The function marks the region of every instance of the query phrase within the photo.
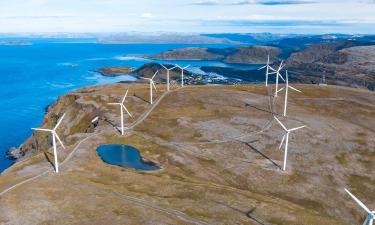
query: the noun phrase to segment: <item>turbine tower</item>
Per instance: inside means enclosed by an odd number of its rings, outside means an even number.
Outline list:
[[[176,64],[176,68],[177,67],[181,69],[181,85],[183,88],[184,84],[184,70],[185,70],[189,67],[191,66],[189,65],[184,67],[180,67],[180,66]]]
[[[128,93],[128,90],[127,90],[121,102],[119,103],[107,103],[110,105],[118,105],[120,106],[121,118],[121,134],[124,135],[124,115],[123,110],[125,110],[131,118],[132,116],[124,104]]]
[[[286,80],[285,83],[286,81],[285,91],[284,107],[284,111],[283,116],[286,117],[287,106],[288,98],[288,90],[289,88],[295,91],[302,93],[301,91],[289,85],[288,80],[288,71],[286,70],[285,79]]]
[[[373,225],[373,222],[375,218],[375,211],[371,211],[357,198],[350,192],[345,188],[345,191],[353,198],[355,202],[359,205],[367,212],[367,216],[363,224],[364,225]]]
[[[279,77],[284,81],[285,81],[283,77],[281,76],[280,71],[284,68],[285,64],[284,65],[282,60],[278,68],[275,72],[269,73],[272,74],[276,74],[276,82],[275,93],[275,97],[279,96],[278,95],[278,91],[279,93],[282,89],[279,90],[278,88],[279,82]]]
[[[176,66],[168,69],[168,68],[163,65],[163,64],[159,64],[167,71],[167,91],[170,91],[170,74],[169,72],[174,69],[176,68]]]
[[[154,87],[155,91],[157,91],[154,81],[155,80],[153,80],[158,73],[158,71],[156,71],[152,77],[153,78],[142,78],[148,80],[149,80],[150,90],[150,103],[153,104],[153,89]],[[168,89],[169,87],[169,82],[168,84]]]
[[[281,126],[284,129],[285,133],[283,136],[282,140],[279,146],[279,148],[280,150],[285,140],[284,157],[283,167],[282,170],[284,171],[286,170],[286,166],[287,156],[289,140],[289,136],[290,132],[306,127],[306,125],[290,129],[288,129],[280,122],[278,118],[274,116],[274,117],[276,120]]]
[[[55,172],[57,173],[59,172],[59,168],[58,161],[57,153],[56,138],[58,141],[65,150],[65,147],[56,132],[57,128],[58,128],[62,121],[65,116],[65,112],[62,117],[59,119],[57,123],[53,129],[33,128],[32,129],[32,130],[41,131],[46,131],[51,133],[52,135],[53,144],[54,154]]]
[[[269,65],[270,58],[268,54],[267,60],[267,64],[266,65],[259,68],[258,70],[266,69],[266,77],[265,86],[268,86],[268,82],[269,72],[271,70],[275,72],[276,70]]]

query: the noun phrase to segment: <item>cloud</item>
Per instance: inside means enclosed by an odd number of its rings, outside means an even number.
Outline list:
[[[153,15],[152,13],[143,13],[141,16],[141,18],[147,19],[151,19],[155,17]]]
[[[226,2],[215,0],[208,0],[206,1],[201,1],[193,3],[193,5],[213,6],[224,5],[270,5],[268,6],[277,5],[291,5],[304,4],[308,4],[317,3],[316,1],[304,0],[246,0],[238,1]]]
[[[206,1],[201,1],[193,3],[193,5],[204,5],[208,6],[217,5],[221,5],[221,3],[219,1],[215,0],[208,0]]]

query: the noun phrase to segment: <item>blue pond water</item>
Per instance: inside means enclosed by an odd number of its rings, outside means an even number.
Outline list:
[[[103,145],[98,147],[97,150],[98,155],[102,158],[103,161],[109,164],[129,168],[133,168],[139,170],[157,170],[161,168],[148,162],[143,161],[139,151],[135,148],[127,145],[113,144],[110,145]]]

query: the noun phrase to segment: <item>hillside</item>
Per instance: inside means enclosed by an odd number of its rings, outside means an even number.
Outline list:
[[[272,118],[272,108],[280,113],[283,97],[272,101],[263,85],[209,86],[190,86],[167,93],[163,91],[166,87],[158,84],[157,101],[152,108],[148,103],[148,84],[121,84],[87,87],[63,96],[49,108],[42,127],[51,127],[63,113],[67,113],[58,133],[68,148],[58,148],[61,165],[59,174],[52,173],[52,149],[42,143],[48,139],[37,133],[38,147],[0,175],[0,224],[237,224],[273,224],[284,225],[318,224],[322,225],[343,224],[357,224],[363,222],[363,211],[344,193],[343,188],[347,187],[371,208],[375,208],[375,165],[375,143],[373,138],[375,134],[375,94],[369,91],[331,86],[321,87],[314,85],[295,85],[303,94],[290,93],[289,116],[282,120],[289,128],[307,124],[307,128],[291,133],[287,172],[279,171],[284,152],[277,150],[283,131]],[[161,166],[161,171],[145,172],[108,165],[99,158],[95,150],[100,144],[121,143],[137,147],[145,159],[151,160]],[[130,90],[125,104],[134,117],[126,117],[125,123],[128,128],[125,136],[121,136],[114,127],[120,123],[119,109],[106,103],[119,101],[128,87]],[[93,125],[90,120],[99,115],[98,124]]]
[[[256,64],[265,63],[267,59],[267,55],[270,55],[271,62],[275,61],[281,52],[281,50],[275,47],[267,46],[251,46],[247,47],[243,46],[242,47],[232,48],[217,49],[213,48],[185,48],[177,49],[150,56],[146,56],[147,58],[163,60],[219,60],[228,63]]]
[[[327,81],[330,84],[334,84],[355,87],[363,87],[371,90],[375,90],[375,45],[365,46],[354,46],[350,43],[321,44],[317,45],[313,45],[303,51],[292,54],[287,61],[287,68],[300,74],[297,78],[301,82],[309,83],[307,82],[318,83],[321,79],[324,74]]]

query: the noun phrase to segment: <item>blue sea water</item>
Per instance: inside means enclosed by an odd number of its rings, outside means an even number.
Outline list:
[[[32,132],[30,128],[37,127],[41,124],[47,106],[57,100],[58,97],[78,88],[90,85],[102,84],[135,79],[131,76],[105,77],[93,72],[94,69],[107,66],[118,66],[122,65],[138,67],[150,61],[134,57],[123,57],[129,54],[153,54],[181,47],[202,47],[202,45],[160,44],[97,44],[93,40],[67,39],[26,39],[34,44],[26,46],[8,46],[0,45],[0,162],[0,173],[14,162],[6,158],[6,151],[13,146],[18,147]],[[210,61],[173,61],[182,65],[191,64],[197,66],[207,65],[228,66],[220,62]],[[204,45],[208,47],[228,47],[228,45]],[[9,39],[0,39],[0,41],[9,41]]]
[[[141,156],[139,150],[131,146],[118,144],[113,144],[109,145],[102,145],[97,148],[97,154],[101,157],[103,161],[109,164],[129,168],[133,168],[139,170],[156,170],[160,169],[160,167],[144,161]]]

